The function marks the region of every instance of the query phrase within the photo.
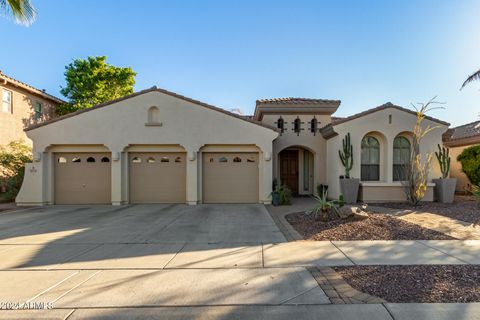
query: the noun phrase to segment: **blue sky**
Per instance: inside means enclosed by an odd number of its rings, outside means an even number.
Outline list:
[[[135,90],[141,90],[154,85],[228,109],[239,108],[248,115],[254,111],[255,99],[292,96],[343,100],[337,115],[342,116],[353,114],[389,101],[409,107],[411,102],[423,102],[436,95],[440,101],[446,102],[446,110],[437,110],[431,114],[457,125],[480,119],[480,81],[459,92],[460,86],[467,76],[480,68],[480,1],[454,0],[350,1],[268,1],[232,0],[186,1],[68,0],[32,0],[38,12],[38,20],[30,27],[19,26],[4,18],[0,18],[2,45],[0,52],[0,69],[7,74],[59,96],[60,86],[64,85],[64,66],[76,58],[106,54],[109,63],[121,66],[131,66],[137,73]]]

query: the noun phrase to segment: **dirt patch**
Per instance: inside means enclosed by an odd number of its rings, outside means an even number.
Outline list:
[[[421,227],[415,224],[405,222],[385,214],[370,213],[367,219],[361,219],[351,218],[344,220],[336,220],[325,223],[321,221],[317,221],[312,214],[308,215],[303,212],[290,214],[285,217],[288,222],[307,240],[335,240],[339,241],[362,240],[449,240],[456,239],[442,233]]]
[[[419,265],[417,266],[366,266],[338,267],[334,268],[350,286],[362,292],[379,297],[389,302],[396,303],[463,303],[480,301],[480,265]]]
[[[480,224],[480,208],[473,196],[456,196],[453,204],[446,204],[435,202],[424,202],[416,207],[414,207],[407,203],[393,203],[371,204],[376,206],[380,206],[397,209],[403,209],[421,211],[437,214],[451,218],[474,224]]]

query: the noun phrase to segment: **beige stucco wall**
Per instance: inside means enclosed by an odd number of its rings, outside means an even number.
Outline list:
[[[127,153],[132,150],[139,151],[157,150],[173,147],[187,151],[187,203],[194,204],[201,201],[201,191],[199,187],[199,174],[201,166],[201,152],[206,145],[210,145],[241,150],[252,147],[260,152],[260,179],[259,198],[262,203],[270,202],[272,171],[272,142],[279,134],[275,131],[228,115],[157,91],[151,91],[98,109],[76,115],[27,132],[29,138],[33,140],[33,154],[41,160],[34,163],[36,172],[27,171],[28,187],[23,187],[17,199],[18,204],[29,203],[48,204],[53,202],[52,185],[52,152],[58,152],[58,148],[91,150],[104,149],[112,153],[112,204],[128,203],[128,172]],[[148,109],[152,106],[158,107],[161,125],[151,126],[145,125],[148,120]]]
[[[281,115],[285,122],[286,131],[281,134],[273,143],[273,156],[275,160],[273,163],[273,176],[280,181],[279,158],[279,153],[287,148],[300,150],[299,155],[299,194],[310,194],[315,193],[317,184],[323,184],[327,183],[326,161],[327,143],[319,131],[314,135],[310,130],[310,121],[313,119],[314,115],[307,115],[284,114]],[[304,163],[303,158],[305,153],[302,152],[302,148],[311,152],[313,156],[313,175],[311,171],[310,174],[309,190],[304,190],[304,180],[303,169]],[[263,116],[262,122],[273,126],[277,126],[275,122],[279,119],[280,115],[267,114]],[[330,123],[331,119],[330,115],[320,115],[315,115],[318,120],[318,129]],[[304,122],[302,125],[303,130],[298,134],[293,131],[293,123],[297,116]]]
[[[341,124],[335,125],[334,129],[339,135],[328,140],[327,145],[328,160],[327,164],[329,192],[330,197],[336,198],[340,195],[339,176],[344,174],[344,169],[340,161],[338,154],[338,150],[342,148],[342,140],[348,132],[350,134],[354,152],[354,161],[351,176],[356,178],[360,178],[361,166],[361,140],[369,133],[378,138],[380,145],[380,179],[379,183],[397,184],[397,189],[401,191],[401,182],[393,182],[393,142],[395,137],[402,134],[408,136],[411,132],[415,124],[416,119],[415,115],[393,108],[387,108]],[[428,120],[424,120],[423,126],[440,126],[423,138],[420,147],[420,152],[424,155],[431,153],[437,150],[437,144],[442,145],[442,134],[447,130],[447,126]],[[429,180],[440,176],[440,172],[438,164],[433,155],[432,166],[429,176]],[[372,196],[367,198],[374,201],[375,195],[372,191]],[[375,183],[369,181],[368,184],[370,188]],[[392,118],[392,123],[388,123],[390,114]]]
[[[459,146],[450,148],[451,166],[450,177],[457,178],[457,183],[456,192],[463,192],[471,190],[471,183],[466,175],[462,171],[462,167],[461,162],[457,161],[457,157],[461,154],[463,150],[470,146]]]
[[[50,118],[53,114],[54,110],[54,103],[8,83],[4,84],[0,83],[0,99],[4,88],[12,92],[12,112],[10,113],[3,112],[0,105],[0,145],[4,145],[16,140],[24,140],[26,144],[32,146],[32,141],[27,136],[23,130],[25,127],[35,122],[34,115],[34,103],[38,101],[38,102],[42,103],[42,107],[44,115],[40,121]]]

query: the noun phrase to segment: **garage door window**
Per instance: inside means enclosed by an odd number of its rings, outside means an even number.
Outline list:
[[[59,163],[63,164],[67,162],[67,159],[64,157],[59,157],[58,159],[58,163]]]
[[[167,157],[162,157],[161,160],[162,164],[163,163],[169,162],[169,158]]]
[[[142,158],[136,157],[135,156],[132,160],[132,163],[141,163],[142,162],[141,159]]]
[[[181,163],[182,161],[181,157],[177,157],[175,160],[176,163]]]
[[[110,159],[107,157],[103,157],[101,160],[101,162],[106,163],[110,162]]]
[[[156,162],[154,158],[153,157],[149,157],[147,160],[147,163],[155,163]]]
[[[242,162],[241,158],[239,157],[235,157],[233,160],[233,162],[240,163],[238,162]]]
[[[81,161],[81,159],[77,157],[74,157],[72,160],[72,162],[76,163],[80,163]]]
[[[95,158],[91,157],[88,157],[87,160],[88,163],[94,163],[95,162]]]
[[[220,163],[224,163],[228,162],[228,159],[225,157],[220,157],[219,160]]]
[[[251,163],[255,162],[255,158],[251,157],[252,158],[248,158],[247,161],[247,162]]]

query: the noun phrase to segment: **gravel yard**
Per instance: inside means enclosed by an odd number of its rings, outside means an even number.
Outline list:
[[[370,213],[368,219],[359,219],[351,218],[344,220],[336,220],[325,223],[321,221],[317,221],[313,216],[302,212],[289,214],[284,218],[307,240],[315,240],[319,241],[324,240],[343,240],[347,241],[352,240],[451,240],[456,238],[451,237],[439,232],[424,228],[414,224],[402,221],[396,218],[383,214]]]
[[[416,266],[366,266],[338,267],[334,268],[344,279],[349,285],[358,290],[383,299],[389,302],[396,303],[455,303],[480,302],[480,265],[418,265]]]
[[[435,202],[422,202],[418,207],[413,207],[407,203],[393,203],[373,204],[371,205],[380,206],[397,209],[405,209],[428,212],[445,216],[455,219],[475,224],[480,224],[480,208],[478,204],[472,196],[456,196],[453,204],[446,204]]]

